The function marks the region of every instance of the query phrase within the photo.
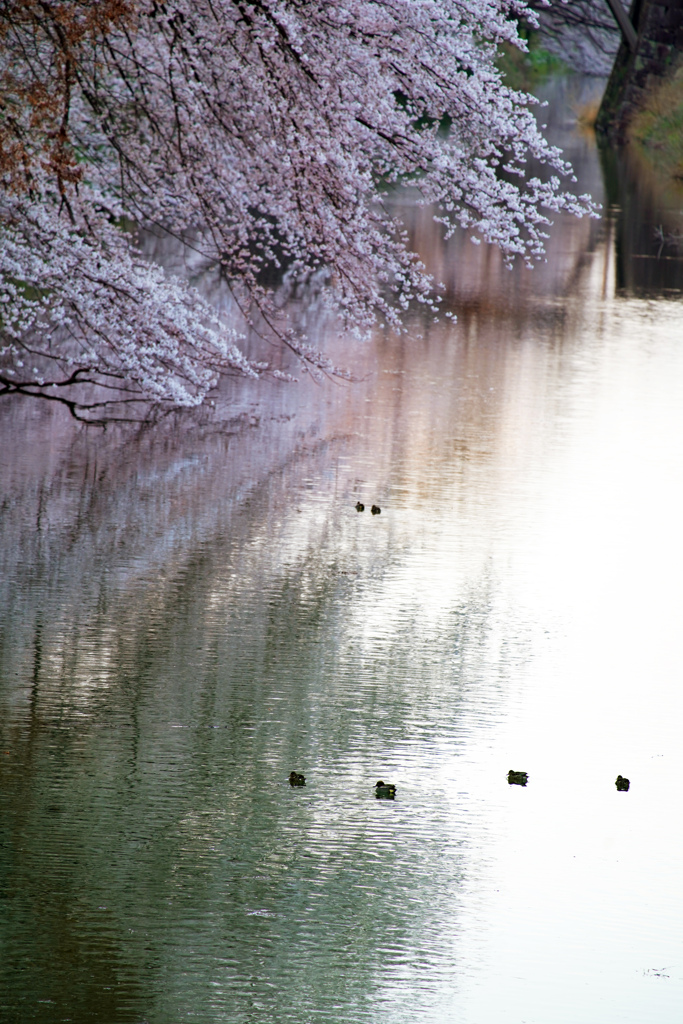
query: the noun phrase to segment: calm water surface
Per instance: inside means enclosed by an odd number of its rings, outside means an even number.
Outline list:
[[[679,1024],[683,1010],[683,885],[681,880],[683,745],[683,307],[678,252],[659,253],[652,227],[677,218],[624,174],[619,195],[606,194],[595,146],[558,113],[555,129],[605,212],[602,222],[557,224],[547,264],[532,272],[503,270],[495,253],[456,239],[444,247],[424,215],[405,213],[425,258],[444,278],[457,326],[416,319],[401,341],[378,334],[368,346],[338,353],[363,368],[356,385],[241,386],[208,409],[146,428],[87,429],[35,401],[0,405],[0,1014],[2,1022],[303,1024]],[[395,802],[374,799],[377,778],[397,784]],[[507,786],[510,767],[529,772],[528,787]],[[290,789],[290,770],[306,773],[306,788]],[[632,779],[628,794],[614,789],[618,773]]]

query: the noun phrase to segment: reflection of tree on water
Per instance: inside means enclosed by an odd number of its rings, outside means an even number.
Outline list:
[[[110,1009],[111,1021],[133,1021],[136,1008],[170,1021],[179,1004],[244,1021],[258,1002],[261,1021],[284,990],[298,1022],[305,1004],[365,1006],[408,948],[418,957],[441,945],[443,921],[450,921],[448,963],[451,970],[459,920],[453,911],[466,867],[457,837],[421,848],[405,843],[405,821],[377,810],[371,787],[386,767],[376,758],[406,759],[412,746],[443,729],[443,706],[457,737],[459,709],[477,700],[476,684],[490,669],[495,680],[493,704],[504,695],[509,656],[502,647],[486,573],[487,551],[448,569],[448,581],[401,583],[396,571],[415,544],[420,522],[432,539],[479,519],[491,466],[516,463],[501,447],[505,417],[488,388],[503,384],[517,357],[501,363],[486,344],[461,345],[445,328],[419,342],[376,343],[382,357],[377,377],[341,393],[331,411],[320,388],[282,388],[258,428],[228,431],[226,421],[167,420],[148,430],[90,433],[26,403],[6,413],[7,434],[22,426],[32,458],[15,462],[4,448],[5,531],[2,625],[11,642],[2,652],[4,738],[24,790],[3,779],[4,818],[30,850],[21,875],[8,874],[55,921],[69,909],[69,927],[80,940],[99,928],[106,938],[91,953],[104,959],[93,986],[112,969],[123,979]],[[6,940],[17,951],[30,946],[66,975],[71,969],[52,934],[13,916]],[[44,792],[62,809],[45,854],[44,819],[28,795]],[[442,836],[447,808],[436,797],[422,816],[422,827]],[[359,487],[384,508],[380,517],[358,516],[353,507]],[[309,775],[305,793],[291,793],[285,778],[294,764]],[[86,1018],[87,987],[78,999],[57,991],[61,1006]],[[32,674],[31,735],[27,735],[23,682]],[[433,381],[440,374],[454,384],[435,397]],[[62,884],[57,851],[69,865],[69,887]],[[207,971],[221,991],[207,992]],[[404,373],[413,386],[395,388]],[[449,668],[434,675],[435,659]],[[475,582],[460,588],[469,569]]]
[[[610,208],[609,220],[614,225],[617,293],[639,297],[657,296],[678,298],[683,292],[683,263],[681,199],[683,193],[680,186],[673,182],[664,190],[644,165],[639,163],[628,148],[617,149],[601,148],[601,160]]]
[[[137,1020],[143,1011],[165,1022],[190,1005],[201,1020],[229,1010],[231,1020],[247,1021],[255,1000],[267,1020],[291,1004],[293,1021],[311,1004],[330,1012],[339,998],[359,1012],[405,949],[432,945],[441,900],[453,901],[464,870],[457,840],[406,851],[405,818],[378,816],[363,763],[380,746],[390,750],[435,717],[434,688],[426,683],[407,692],[400,682],[411,643],[405,635],[373,662],[337,612],[342,591],[363,605],[368,581],[342,577],[320,554],[319,534],[283,565],[265,538],[277,523],[268,515],[268,495],[258,502],[269,529],[248,508],[223,543],[196,552],[175,576],[108,600],[89,621],[36,629],[31,725],[28,732],[19,721],[5,740],[13,759],[2,763],[3,820],[13,843],[21,836],[22,857],[3,872],[11,891],[40,908],[38,917],[6,919],[3,937],[11,950],[35,949],[35,959],[21,974],[22,989],[43,991],[60,1013],[95,1021],[93,1006],[107,1006],[111,1021]],[[445,692],[487,655],[487,599],[484,593],[460,610],[448,642],[457,647],[452,676],[441,682]],[[285,771],[295,758],[311,768],[306,794],[290,793]],[[83,971],[96,962],[83,986],[70,993],[42,970],[47,960],[56,976],[74,978],[73,955]],[[422,826],[438,832],[442,809],[437,801]],[[10,956],[2,965],[11,999],[15,964]],[[207,969],[220,991],[206,990]],[[99,986],[113,993],[98,1002]]]

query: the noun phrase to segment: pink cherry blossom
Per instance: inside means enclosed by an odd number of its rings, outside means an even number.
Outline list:
[[[476,241],[495,242],[507,259],[541,260],[550,219],[559,210],[580,216],[594,212],[591,199],[568,192],[561,179],[573,181],[571,169],[538,129],[532,97],[508,88],[495,62],[501,43],[524,47],[517,20],[536,18],[521,0],[73,0],[16,0],[0,6],[0,180],[0,391],[90,381],[148,399],[187,406],[200,403],[224,372],[258,376],[269,370],[242,355],[239,334],[197,290],[143,257],[132,229],[163,231],[218,267],[245,325],[290,348],[312,371],[337,372],[292,325],[269,280],[274,269],[299,286],[324,278],[326,297],[347,329],[364,331],[379,321],[400,330],[402,314],[414,300],[439,308],[435,284],[408,245],[404,227],[391,211],[386,196],[408,185],[450,232],[462,225]]]

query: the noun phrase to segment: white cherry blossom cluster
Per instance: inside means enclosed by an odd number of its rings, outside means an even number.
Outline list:
[[[52,361],[62,374],[127,388],[155,401],[189,405],[201,402],[223,371],[257,375],[266,369],[241,355],[238,337],[199,293],[142,258],[129,225],[167,232],[218,265],[246,325],[290,347],[311,370],[336,370],[291,326],[272,286],[274,272],[302,284],[326,274],[326,294],[348,327],[365,330],[378,320],[400,329],[402,312],[415,300],[438,307],[433,283],[408,245],[403,225],[390,213],[387,197],[408,183],[450,232],[463,225],[475,239],[496,243],[507,259],[540,260],[551,215],[562,210],[581,216],[593,210],[589,196],[574,196],[561,182],[573,181],[571,169],[538,129],[531,96],[507,88],[495,61],[501,43],[523,46],[517,21],[536,19],[521,0],[114,0],[59,2],[14,0],[0,10],[0,138],[8,158],[0,160],[0,387],[61,385],[45,368]]]

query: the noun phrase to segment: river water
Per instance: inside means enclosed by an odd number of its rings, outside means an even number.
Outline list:
[[[321,320],[320,342],[357,369],[356,384],[235,385],[202,412],[169,417],[151,427],[84,427],[38,400],[0,403],[0,1019],[7,1024],[72,1021],[76,1024],[447,1024],[678,1024],[683,1010],[683,817],[679,792],[683,775],[683,532],[683,275],[677,247],[660,241],[678,228],[676,200],[656,195],[620,161],[600,161],[594,142],[573,126],[578,87],[566,82],[551,125],[604,213],[600,222],[557,221],[544,266],[507,272],[494,252],[455,238],[445,246],[423,213],[405,206],[415,244],[446,284],[445,304],[459,313],[457,325],[413,317],[407,336],[341,344]],[[377,800],[372,787],[380,777],[397,785],[396,800]],[[529,772],[527,787],[507,785],[510,768]],[[306,774],[305,788],[288,786],[292,769]],[[631,778],[629,793],[615,791],[617,773]]]

